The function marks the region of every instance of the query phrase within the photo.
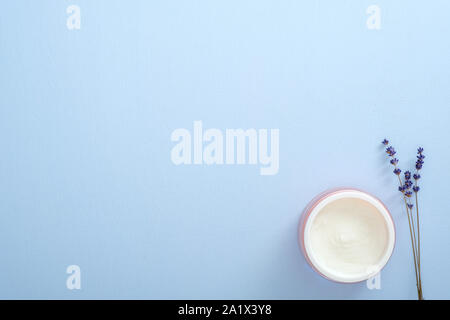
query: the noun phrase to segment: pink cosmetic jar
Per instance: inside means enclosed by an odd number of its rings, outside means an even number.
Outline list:
[[[307,261],[316,272],[327,279],[342,283],[353,283],[366,280],[378,274],[388,261],[393,251],[395,243],[395,227],[391,216],[385,205],[377,198],[365,192],[350,188],[341,188],[324,192],[312,200],[305,209],[302,214],[299,225],[298,234],[299,245]]]

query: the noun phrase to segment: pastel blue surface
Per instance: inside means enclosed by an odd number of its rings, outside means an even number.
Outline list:
[[[416,146],[423,145],[427,156],[421,182],[423,291],[426,299],[450,299],[450,204],[448,195],[450,144],[450,41],[450,1],[205,1],[7,1],[0,9],[0,298],[50,298],[73,299],[110,298],[162,299],[166,298],[305,299],[416,299],[415,284],[407,221],[391,170],[379,144],[382,138],[389,137],[397,148],[402,168],[413,165]],[[311,198],[327,188],[349,186],[363,189],[382,199],[392,212],[397,228],[397,241],[393,256],[381,275],[381,290],[367,290],[365,283],[343,285],[324,280],[308,267],[297,246],[297,224],[302,210]],[[174,165],[171,160],[171,132],[179,127],[192,130],[193,120],[202,120],[205,128],[278,128],[280,132],[280,166],[278,175],[261,176],[257,165]],[[66,289],[66,267],[73,264],[81,267],[81,290]],[[81,7],[81,30],[68,30],[66,8],[73,3]],[[381,30],[368,30],[366,8],[373,3],[381,7]]]

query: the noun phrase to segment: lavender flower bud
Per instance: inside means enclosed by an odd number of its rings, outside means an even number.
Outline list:
[[[391,155],[391,157],[395,155],[396,153],[395,149],[391,146],[390,145],[387,149],[386,147],[386,152],[390,157]]]
[[[411,172],[409,171],[405,171],[404,174],[405,180],[410,180],[411,178]]]
[[[390,163],[395,166],[396,165],[398,164],[398,159],[396,158],[394,158],[390,160]]]

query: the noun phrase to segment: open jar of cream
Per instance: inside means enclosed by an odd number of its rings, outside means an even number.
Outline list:
[[[391,256],[395,242],[395,230],[393,221],[389,212],[380,200],[367,193],[354,189],[347,188],[329,191],[316,197],[306,208],[303,212],[299,227],[299,243],[307,261],[317,272],[326,278],[335,281],[345,283],[352,283],[366,280],[380,272]]]

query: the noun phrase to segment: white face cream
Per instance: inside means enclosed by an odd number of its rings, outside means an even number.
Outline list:
[[[305,250],[309,261],[318,272],[330,279],[342,282],[355,282],[365,280],[379,272],[387,262],[392,252],[395,239],[395,233],[392,220],[387,210],[379,200],[363,192],[355,190],[342,190],[321,198],[310,212],[305,223],[303,238]]]

